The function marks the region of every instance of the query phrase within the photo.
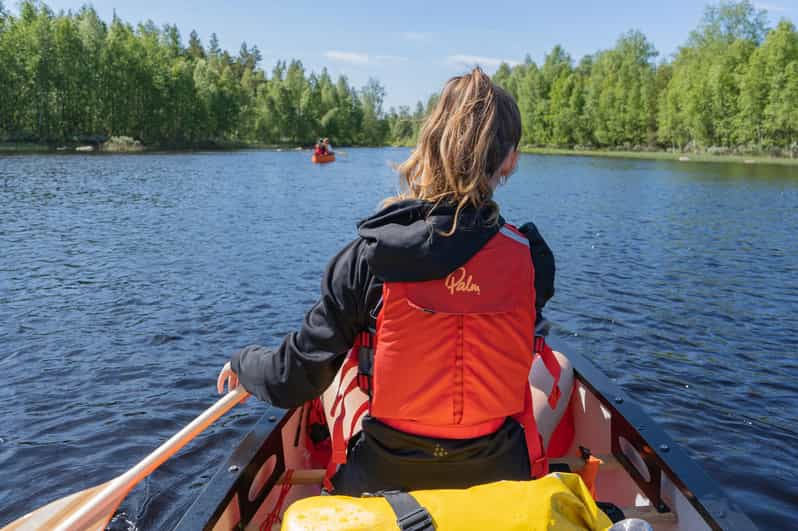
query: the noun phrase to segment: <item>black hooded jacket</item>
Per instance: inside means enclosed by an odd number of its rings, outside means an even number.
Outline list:
[[[441,204],[431,211],[432,204],[418,200],[407,200],[393,204],[358,224],[359,238],[350,243],[330,261],[322,282],[320,299],[306,315],[301,329],[288,335],[277,351],[254,345],[235,352],[230,364],[246,390],[263,400],[283,408],[296,407],[321,395],[331,383],[359,333],[375,328],[381,300],[383,282],[420,281],[442,278],[464,264],[496,234],[504,223],[503,219],[492,225],[484,222],[487,212],[467,209],[461,212],[456,231],[450,237],[440,234],[449,231],[454,221],[455,207]],[[535,270],[536,310],[539,321],[543,306],[554,294],[555,257],[533,223],[528,223],[519,228],[528,238]]]

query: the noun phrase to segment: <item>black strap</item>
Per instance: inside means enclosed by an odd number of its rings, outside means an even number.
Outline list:
[[[381,494],[391,506],[397,517],[397,525],[401,531],[435,531],[434,523],[430,514],[415,498],[406,492],[396,491],[386,491]]]
[[[373,333],[364,333],[362,339],[362,343],[357,352],[358,360],[358,384],[361,390],[371,398],[373,390],[372,382],[374,353],[375,339]]]

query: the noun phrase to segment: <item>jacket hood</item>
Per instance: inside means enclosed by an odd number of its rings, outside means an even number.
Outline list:
[[[395,282],[423,281],[442,278],[464,264],[496,234],[505,222],[500,216],[498,223],[490,225],[486,221],[491,211],[487,208],[478,209],[466,208],[461,210],[456,231],[450,237],[440,234],[450,230],[454,221],[456,206],[443,203],[434,207],[431,203],[419,200],[405,200],[390,205],[358,224],[358,232],[365,244],[367,263],[376,277],[384,281]]]

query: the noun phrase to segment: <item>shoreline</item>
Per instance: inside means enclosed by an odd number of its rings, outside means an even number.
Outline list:
[[[0,142],[0,155],[53,154],[97,155],[132,154],[182,153],[215,151],[222,152],[256,150],[287,151],[305,151],[313,148],[294,144],[226,143],[210,143],[181,147],[143,146],[138,149],[103,149],[93,145],[91,150],[80,149],[85,145],[72,144],[65,146],[55,146],[37,143],[28,143]],[[593,157],[638,160],[660,160],[676,162],[715,163],[724,163],[758,165],[798,166],[798,158],[779,157],[766,155],[716,155],[705,153],[688,153],[661,151],[635,151],[588,149],[549,148],[522,146],[519,151],[526,154],[549,156]],[[362,147],[414,147],[390,144],[383,146],[338,146],[343,148]]]
[[[77,155],[86,154],[98,155],[121,154],[185,153],[207,151],[224,151],[253,150],[296,151],[311,149],[310,147],[300,146],[296,144],[222,143],[208,143],[189,146],[172,147],[166,146],[142,146],[130,148],[123,146],[104,147],[93,144],[71,144],[58,146],[36,143],[28,143],[0,142],[0,155],[49,154]]]
[[[621,151],[599,150],[579,150],[559,148],[541,148],[525,146],[520,148],[521,153],[549,156],[571,156],[646,160],[663,160],[676,162],[723,163],[746,164],[752,165],[761,164],[771,164],[785,166],[798,166],[798,158],[777,157],[765,155],[716,155],[704,153],[682,153],[663,151]]]
[[[45,144],[31,143],[0,142],[0,155],[50,154],[71,155],[159,154],[202,152],[225,152],[255,150],[264,150],[284,152],[303,151],[310,151],[314,147],[310,145],[300,145],[296,143],[278,144],[246,143],[225,142],[201,144],[190,146],[171,147],[167,146],[149,146],[141,145],[135,148],[119,147],[100,147],[90,144],[71,144],[64,146],[54,146]],[[379,146],[371,145],[353,145],[335,144],[336,151],[353,148],[413,147],[409,146],[383,145]]]

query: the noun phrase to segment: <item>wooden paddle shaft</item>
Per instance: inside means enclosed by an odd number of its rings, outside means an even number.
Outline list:
[[[70,514],[61,515],[63,519],[53,528],[57,531],[71,531],[87,529],[106,515],[110,518],[122,500],[136,484],[146,477],[219,418],[250,395],[240,386],[229,393],[132,468],[110,482],[88,502],[79,507]]]

